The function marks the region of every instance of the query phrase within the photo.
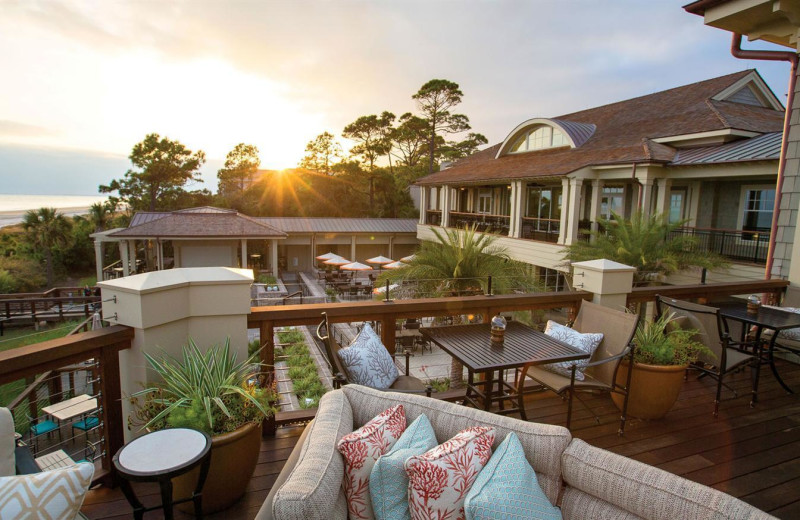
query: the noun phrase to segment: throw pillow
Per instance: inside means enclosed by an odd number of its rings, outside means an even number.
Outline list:
[[[403,405],[396,405],[386,410],[357,430],[343,437],[337,444],[337,449],[343,456],[345,460],[345,472],[343,486],[348,505],[349,516],[351,520],[374,519],[369,487],[370,474],[376,460],[391,449],[406,428],[406,420]]]
[[[374,514],[377,520],[405,520],[410,519],[408,500],[408,479],[404,466],[405,461],[411,456],[420,455],[435,447],[438,443],[433,429],[427,417],[423,414],[410,424],[400,438],[391,449],[377,460],[370,475],[369,485]]]
[[[576,380],[584,380],[584,371],[594,352],[603,340],[603,333],[581,333],[551,320],[548,320],[544,333],[552,337],[575,347],[589,354],[589,358],[581,360],[547,364],[542,366],[542,368],[570,378],[571,372],[570,368],[573,363],[577,365],[575,376]]]
[[[485,427],[473,427],[460,432],[451,439],[421,455],[409,457],[404,466],[409,477],[409,507],[411,519],[424,520],[438,518],[464,519],[464,501],[469,490],[483,467],[491,456],[491,449],[495,436],[494,428]]]
[[[338,351],[338,355],[346,371],[349,382],[362,385],[381,390],[389,388],[399,376],[399,372],[394,360],[375,333],[369,324],[365,323],[362,330],[349,346]]]
[[[0,478],[0,518],[45,518],[53,520],[73,520],[79,513],[94,472],[94,465],[89,463],[79,463],[78,465],[27,475],[13,476]]]
[[[796,341],[800,341],[800,328],[792,328],[783,330],[778,333],[778,339],[782,339],[780,338]],[[800,308],[790,307],[782,307],[765,305],[766,308],[771,308],[787,312],[794,313],[800,313]]]
[[[544,520],[560,520],[562,516],[560,510],[551,504],[539,485],[534,471],[527,460],[522,446],[517,436],[512,431],[500,445],[477,477],[465,500],[465,512],[467,520],[500,520],[510,518],[532,518]]]

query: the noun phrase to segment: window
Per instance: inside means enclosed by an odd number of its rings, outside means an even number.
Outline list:
[[[674,190],[670,192],[669,217],[669,222],[671,223],[680,222],[684,217],[684,207],[686,196],[686,191],[682,189],[683,190]]]
[[[526,216],[530,218],[547,219],[560,219],[561,209],[561,193],[562,191],[560,187],[539,187],[529,186],[528,189]]]
[[[467,212],[472,211],[468,204],[469,202],[469,190],[465,188],[461,188],[458,192],[458,211],[463,212]]]
[[[600,215],[609,220],[612,216],[612,212],[621,215],[623,214],[624,194],[624,187],[605,186],[602,190],[601,199]]]
[[[480,189],[478,197],[478,213],[490,214],[492,211],[492,193],[491,189]]]
[[[746,187],[744,191],[744,200],[742,216],[742,231],[769,232],[771,228],[775,199],[775,188],[766,188]],[[753,236],[749,234],[743,234],[742,238],[745,240],[752,240]]]
[[[568,138],[558,129],[548,126],[541,126],[530,131],[519,138],[511,148],[509,153],[518,153],[563,146],[569,146]]]
[[[545,289],[545,291],[552,292],[556,292],[566,290],[568,289],[562,272],[556,270],[540,267],[537,271],[537,277],[539,282]]]

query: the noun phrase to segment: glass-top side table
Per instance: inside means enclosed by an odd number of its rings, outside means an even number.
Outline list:
[[[165,519],[173,519],[173,505],[190,501],[194,502],[195,516],[202,520],[202,489],[206,479],[210,462],[211,437],[206,433],[186,428],[173,428],[147,433],[124,446],[113,456],[113,463],[121,478],[120,487],[134,510],[134,519],[141,520],[145,512],[163,507]],[[192,496],[173,500],[172,478],[190,471],[200,465],[200,473],[195,491]],[[160,506],[146,508],[135,495],[130,482],[158,482],[160,488],[162,502]]]

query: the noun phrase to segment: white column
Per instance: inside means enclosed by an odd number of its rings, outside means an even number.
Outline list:
[[[356,256],[356,236],[354,235],[352,236],[351,237],[351,247],[350,258],[352,262],[356,262],[357,261]]]
[[[272,275],[277,279],[279,275],[278,262],[278,243],[277,239],[271,239],[270,242],[270,253],[271,259],[270,259],[272,270]]]
[[[95,252],[96,270],[96,276],[98,282],[103,281],[103,243],[101,237],[96,237],[94,243]]]
[[[651,213],[653,185],[654,181],[651,179],[644,179],[639,182],[641,183],[639,189],[641,194],[639,198],[641,201],[641,207],[639,208],[645,215],[649,215]]]
[[[569,245],[577,241],[580,210],[580,197],[583,180],[575,178],[577,179],[570,179],[570,193],[568,207],[567,232],[565,245]]]
[[[697,221],[699,213],[699,204],[701,193],[701,182],[694,182],[690,184],[688,192],[689,203],[688,217],[689,221],[687,224],[688,226],[697,227]]]
[[[394,249],[394,244],[393,244],[395,236],[393,235],[389,237],[388,252],[388,258],[390,258],[394,259],[394,254],[393,247]]]
[[[422,186],[420,190],[419,217],[418,224],[426,224],[427,216],[428,198],[428,194],[429,188],[426,186]]]
[[[449,227],[450,214],[451,208],[451,191],[450,187],[446,185],[441,187],[442,195],[442,213],[441,220],[442,218],[441,227]]]
[[[157,254],[158,270],[165,270],[163,251],[163,243],[160,239],[156,241],[157,247]]]
[[[559,232],[558,244],[565,244],[567,235],[567,220],[569,204],[569,179],[566,177],[562,177],[562,201]]]
[[[521,181],[512,182],[511,196],[510,219],[510,236],[518,239],[521,235],[521,219],[524,212],[524,198],[527,184]]]
[[[672,179],[666,178],[658,179],[658,185],[657,202],[655,210],[655,213],[665,215],[669,213],[670,194],[672,183]]]
[[[241,242],[241,268],[246,269],[247,267],[247,239],[242,239]]]
[[[316,235],[312,233],[310,240],[310,266],[313,267],[316,265]]]
[[[590,214],[589,218],[591,222],[591,230],[595,232],[598,230],[598,223],[597,221],[600,215],[601,202],[601,198],[604,182],[600,179],[594,179],[592,182],[592,193],[590,207]],[[593,242],[595,238],[593,234],[591,239]]]
[[[130,267],[129,252],[128,241],[123,240],[119,242],[119,247],[121,260],[123,271],[123,276],[128,277],[130,274]]]

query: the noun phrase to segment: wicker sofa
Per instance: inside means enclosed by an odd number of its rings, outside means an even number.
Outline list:
[[[344,470],[343,460],[334,447],[338,440],[394,404],[403,403],[409,423],[422,413],[427,415],[441,443],[469,426],[492,426],[497,432],[495,444],[499,444],[512,430],[519,438],[543,490],[552,503],[560,505],[564,519],[634,519],[639,518],[672,520],[680,518],[705,519],[765,519],[773,517],[731,496],[658,469],[589,445],[572,437],[566,428],[523,421],[421,396],[378,391],[357,385],[349,385],[324,395],[315,419],[304,431],[256,518],[283,520],[346,519],[347,509],[341,484]]]

